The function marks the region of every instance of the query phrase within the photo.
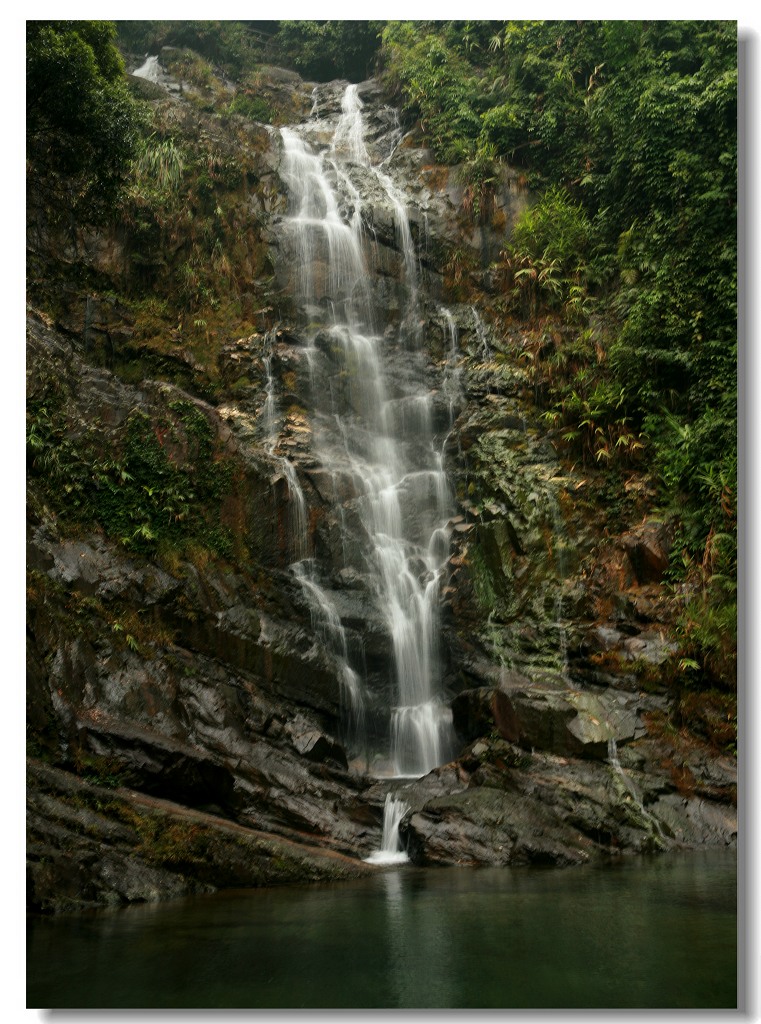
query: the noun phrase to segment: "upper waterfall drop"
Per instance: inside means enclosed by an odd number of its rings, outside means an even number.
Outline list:
[[[331,155],[336,159],[367,166],[371,163],[370,157],[364,142],[364,126],[361,112],[363,104],[358,94],[358,88],[357,84],[350,84],[344,92],[341,103],[342,114],[337,126],[331,147]]]
[[[441,647],[439,633],[439,586],[448,555],[447,530],[451,498],[430,414],[432,396],[417,349],[420,322],[417,262],[403,195],[388,175],[374,164],[365,142],[366,132],[358,86],[350,85],[343,94],[340,112],[328,142],[323,121],[282,128],[281,174],[289,193],[289,210],[282,223],[289,250],[290,286],[308,324],[306,331],[312,454],[333,482],[333,502],[342,534],[344,566],[366,579],[368,601],[375,604],[391,640],[394,684],[382,694],[362,692],[363,674],[351,659],[336,616],[330,649],[344,674],[349,666],[354,688],[348,688],[354,725],[372,720],[375,707],[374,771],[397,776],[420,776],[449,759],[453,752],[451,712],[443,700]],[[364,225],[378,215],[393,223],[403,285],[396,314],[374,293],[378,281],[371,276],[374,239]],[[311,605],[331,606],[331,572],[316,553],[296,571]]]

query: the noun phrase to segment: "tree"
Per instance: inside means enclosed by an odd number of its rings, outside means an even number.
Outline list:
[[[281,21],[274,41],[280,58],[292,65],[302,74],[320,81],[328,81],[334,78],[345,77],[357,83],[369,76],[371,64],[379,47],[379,34],[383,23],[357,20],[353,21]]]
[[[141,110],[126,88],[123,61],[113,42],[116,32],[114,24],[100,21],[27,21],[27,168],[30,205],[71,211],[82,220],[94,221],[112,205],[126,176],[142,124]]]

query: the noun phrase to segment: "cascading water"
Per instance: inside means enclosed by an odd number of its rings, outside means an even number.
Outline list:
[[[455,411],[462,401],[462,372],[459,362],[459,332],[451,311],[447,307],[441,306],[441,312],[446,324],[446,335],[448,343],[446,357],[446,363],[443,386],[443,390],[448,400],[449,408],[449,426],[451,430],[455,420]]]
[[[295,468],[287,457],[276,455],[275,450],[278,438],[278,426],[277,403],[275,393],[275,382],[272,367],[274,341],[277,332],[277,327],[269,332],[265,341],[265,353],[263,357],[266,378],[265,389],[265,401],[262,413],[262,417],[268,452],[277,460],[287,486],[289,499],[288,506],[288,537],[292,561],[297,562],[307,557],[309,552],[306,501]]]
[[[366,578],[392,641],[395,680],[386,715],[387,751],[377,751],[376,771],[397,776],[420,776],[448,759],[452,751],[451,713],[442,700],[439,631],[439,582],[449,553],[446,523],[451,514],[449,488],[434,441],[429,388],[424,381],[423,361],[417,349],[419,328],[417,261],[403,197],[388,175],[373,165],[365,143],[362,105],[356,85],[346,88],[331,141],[309,145],[310,131],[321,137],[314,124],[281,129],[283,151],[280,171],[289,192],[289,213],[282,223],[291,246],[291,287],[309,325],[307,357],[310,372],[312,453],[332,480],[338,522],[353,535],[343,537],[344,560]],[[374,197],[392,217],[397,246],[401,254],[405,295],[400,327],[380,333],[377,312],[383,305],[374,299],[367,252],[372,242],[364,227],[369,204],[357,183],[370,178]],[[330,602],[325,581],[329,570],[314,558],[296,571],[313,606]],[[405,359],[404,381],[397,372],[391,385],[388,361]],[[367,703],[358,673],[354,672],[354,705]],[[348,664],[345,645],[332,640],[333,652]]]
[[[263,411],[264,430],[266,435],[268,451],[273,454],[277,442],[278,434],[278,428],[276,414],[275,382],[272,369],[273,347],[273,339],[277,330],[273,330],[268,333],[265,339],[265,352],[263,359],[266,377],[265,392],[265,401]]]
[[[157,83],[161,80],[162,72],[159,62],[159,56],[148,56],[143,64],[132,72],[132,76],[142,78],[152,82]]]
[[[484,362],[489,362],[492,358],[492,353],[487,334],[486,328],[475,306],[471,308],[473,318],[475,331],[478,341],[481,358]]]
[[[656,846],[666,848],[666,842],[660,822],[651,814],[646,809],[634,784],[623,768],[620,762],[615,738],[611,736],[607,741],[608,755],[608,761],[616,777],[621,780],[628,798],[636,809],[638,817],[641,823],[650,834]]]
[[[399,826],[403,817],[409,809],[409,805],[403,800],[387,793],[384,806],[383,831],[380,849],[372,853],[366,860],[369,863],[386,865],[404,863],[409,860],[408,854],[403,850],[399,834]]]
[[[350,666],[346,633],[334,605],[325,591],[316,581],[312,559],[293,564],[292,569],[301,584],[311,608],[313,628],[322,638],[325,645],[335,656],[338,664],[344,709],[346,740],[358,748],[364,743],[365,701],[360,675]]]

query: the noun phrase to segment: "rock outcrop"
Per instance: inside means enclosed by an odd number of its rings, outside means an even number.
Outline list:
[[[222,887],[241,887],[337,880],[361,876],[371,869],[360,861],[306,843],[251,829],[224,817],[123,788],[106,788],[32,759],[28,766],[28,907],[35,912],[60,912],[104,905],[115,906],[214,891]]]

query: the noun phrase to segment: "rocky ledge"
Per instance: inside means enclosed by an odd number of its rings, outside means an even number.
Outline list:
[[[99,786],[30,758],[28,765],[28,909],[45,913],[157,900],[215,891],[221,888],[342,880],[366,874],[373,869],[355,858],[243,826],[233,821],[124,788]]]

